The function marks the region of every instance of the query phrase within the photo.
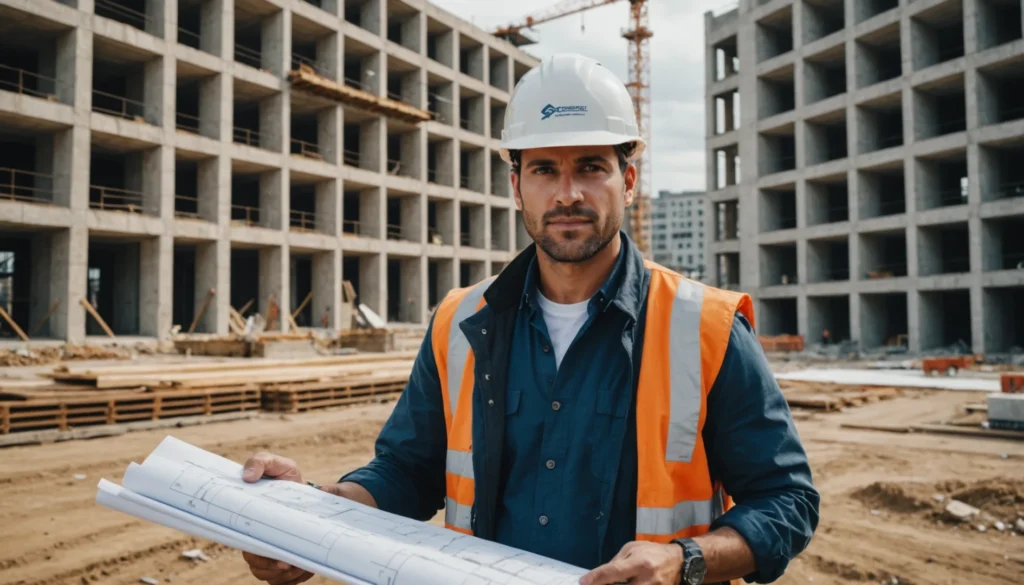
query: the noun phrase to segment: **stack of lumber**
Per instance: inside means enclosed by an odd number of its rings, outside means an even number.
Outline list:
[[[900,393],[896,388],[866,388],[846,390],[833,392],[822,392],[786,391],[785,396],[788,404],[792,407],[817,410],[828,412],[840,410],[846,408],[856,407],[897,397]]]
[[[781,335],[777,336],[759,336],[759,340],[763,348],[767,352],[796,352],[803,351],[805,344],[804,337],[799,335]]]

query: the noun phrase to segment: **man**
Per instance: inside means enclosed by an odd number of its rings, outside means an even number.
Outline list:
[[[509,104],[500,152],[511,165],[515,201],[534,243],[494,279],[450,293],[437,308],[407,386],[377,441],[375,459],[324,490],[407,517],[428,521],[443,506],[447,527],[587,568],[583,585],[708,583],[739,579],[770,583],[782,574],[789,560],[806,547],[817,525],[819,499],[790,414],[754,334],[750,297],[700,285],[646,261],[620,227],[637,185],[634,162],[644,149],[627,89],[605,67],[580,55],[555,55],[522,78]],[[247,480],[269,477],[303,481],[297,466],[289,460],[261,452],[246,462]],[[299,583],[309,575],[247,554],[253,574],[273,585]]]

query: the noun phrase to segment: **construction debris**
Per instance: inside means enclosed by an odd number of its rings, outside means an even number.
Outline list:
[[[945,506],[945,512],[948,517],[953,520],[962,522],[966,522],[980,514],[980,510],[963,502],[956,500],[952,500]]]

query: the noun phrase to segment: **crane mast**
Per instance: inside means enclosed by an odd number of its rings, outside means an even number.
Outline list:
[[[641,136],[650,144],[650,39],[653,35],[649,25],[648,0],[628,0],[630,7],[629,27],[622,30],[622,36],[629,42],[628,55],[628,80],[626,84],[632,99]],[[635,163],[637,171],[637,186],[633,205],[626,210],[629,216],[626,228],[633,240],[645,257],[649,257],[651,252],[650,239],[650,190],[651,162],[650,148]],[[622,0],[565,0],[550,8],[524,18],[522,22],[496,29],[494,35],[513,41],[521,30],[605,5],[616,3]]]

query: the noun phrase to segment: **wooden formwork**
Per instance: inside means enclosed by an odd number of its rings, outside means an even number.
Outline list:
[[[97,393],[96,397],[54,398],[0,402],[0,435],[21,431],[55,429],[64,430],[83,426],[112,424],[145,420],[156,420],[176,417],[256,410],[260,409],[260,390],[254,385],[245,386],[136,393]]]
[[[395,398],[404,390],[409,378],[408,374],[353,379],[324,380],[298,383],[264,384],[262,388],[262,402],[263,410],[277,412],[301,412],[315,409]]]

